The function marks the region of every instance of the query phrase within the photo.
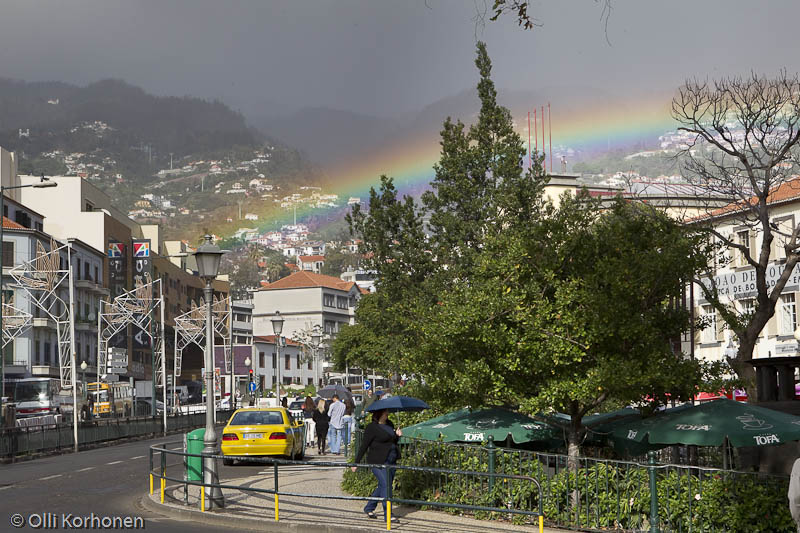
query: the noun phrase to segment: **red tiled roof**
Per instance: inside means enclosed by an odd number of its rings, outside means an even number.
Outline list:
[[[293,263],[286,263],[285,265],[290,271],[295,272],[300,271],[300,267],[297,264]]]
[[[28,229],[16,222],[15,222],[4,216],[2,220],[2,224],[3,228],[12,229]]]
[[[325,261],[325,258],[323,255],[310,255],[308,256],[299,256],[300,261],[303,262]]]
[[[345,291],[349,291],[355,284],[354,282],[346,282],[336,277],[318,274],[308,271],[299,271],[265,286],[262,290],[288,289],[297,288],[322,287]]]
[[[275,344],[276,340],[276,335],[268,335],[266,336],[254,336],[254,340],[264,342],[268,344]],[[292,340],[288,338],[285,338],[287,346],[301,346],[301,344]]]
[[[796,177],[782,183],[770,190],[767,199],[767,204],[770,205],[800,198],[800,177]],[[696,221],[708,218],[713,218],[742,211],[749,205],[755,205],[758,201],[757,196],[753,196],[746,201],[735,202],[713,211],[709,214],[696,217],[692,220]]]

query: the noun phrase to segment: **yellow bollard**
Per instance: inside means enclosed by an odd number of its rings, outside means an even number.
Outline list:
[[[162,504],[164,503],[165,485],[165,481],[167,481],[163,478],[162,477],[161,481],[160,500]]]
[[[149,476],[149,480],[150,492],[151,496],[153,493],[153,475],[152,472]]]
[[[387,501],[386,516],[386,525],[387,531],[391,531],[391,501]]]
[[[540,515],[539,518],[539,532],[542,533],[543,533],[544,529],[543,524],[543,516]]]
[[[200,487],[201,493],[200,497],[201,505],[201,512],[205,512],[205,498],[204,487],[202,486]]]
[[[279,498],[278,494],[275,494],[275,521],[279,521]]]

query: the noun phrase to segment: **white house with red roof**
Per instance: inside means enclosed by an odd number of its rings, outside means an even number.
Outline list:
[[[314,327],[319,326],[328,339],[333,338],[344,324],[354,324],[354,316],[357,303],[363,293],[355,283],[342,280],[336,277],[324,275],[308,271],[300,271],[268,284],[264,284],[260,290],[254,293],[253,326],[254,337],[261,337],[273,335],[272,319],[278,311],[284,319],[282,335],[288,339],[300,340],[309,338]],[[319,370],[319,380],[325,372],[329,372],[329,365],[326,361]],[[301,373],[297,376],[307,381],[309,376]],[[304,372],[310,371],[305,367]]]
[[[298,265],[301,271],[309,271],[320,274],[325,262],[325,257],[322,255],[300,255],[298,258]]]
[[[337,278],[308,271],[299,271],[276,281],[262,286],[260,290],[254,293],[253,332],[255,336],[273,335],[271,320],[278,310],[284,318],[283,335],[288,338],[294,338],[308,332],[315,326],[320,326],[327,335],[335,336],[343,324],[353,324],[356,304],[362,293],[355,283]]]

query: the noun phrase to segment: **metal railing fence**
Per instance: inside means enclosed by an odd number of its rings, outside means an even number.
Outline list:
[[[200,486],[200,510],[205,511],[209,505],[210,489],[215,487],[256,493],[271,494],[275,496],[274,504],[275,520],[279,520],[279,496],[310,498],[386,502],[386,529],[391,530],[392,505],[397,503],[425,508],[435,507],[497,515],[538,518],[539,532],[543,532],[544,518],[542,491],[539,481],[529,476],[429,467],[412,466],[400,464],[394,465],[356,464],[348,462],[295,461],[270,457],[242,457],[188,453],[167,448],[181,442],[170,442],[151,446],[149,450],[149,472],[150,494],[154,493],[154,480],[158,480],[161,504],[165,501],[168,481],[183,486],[184,503],[188,501],[188,486]],[[392,483],[388,484],[386,497],[356,496],[299,493],[280,489],[280,468],[286,466],[308,465],[317,468],[345,468],[356,467],[391,471],[399,483],[413,483],[414,479],[437,479],[442,486],[460,487],[470,492],[473,498],[472,504],[449,500],[445,497],[426,498],[424,494],[415,495],[407,492],[398,496],[393,493]],[[243,460],[273,466],[273,488],[254,487],[251,479],[246,486],[224,483],[209,484],[204,481],[190,481],[182,472],[180,477],[169,475],[168,468],[178,466],[186,470],[187,458],[203,458]],[[519,504],[518,492],[524,488],[536,497],[529,501],[533,503],[533,507]],[[205,480],[205,461],[201,461],[201,479]],[[169,462],[169,456],[182,457],[180,461]]]
[[[34,453],[55,451],[66,448],[72,449],[74,445],[72,425],[71,420],[58,423],[0,429],[0,457],[14,457]],[[78,423],[78,446],[126,438],[164,433],[163,418],[143,417],[129,417],[127,418],[100,418]],[[167,418],[167,432],[183,431],[205,426],[205,413],[192,413],[194,414],[171,416]],[[230,417],[233,411],[217,411],[217,422],[222,423]]]
[[[681,465],[656,463],[654,454],[648,463],[581,457],[571,466],[566,455],[494,447],[491,442],[487,445],[446,443],[404,437],[401,441],[402,464],[422,467],[430,465],[448,469],[461,469],[527,476],[540,481],[543,499],[541,503],[549,522],[555,526],[591,530],[658,531],[683,533],[706,532],[792,532],[796,530],[786,504],[788,476]],[[430,479],[419,478],[413,490],[457,497],[462,489]],[[357,432],[355,450],[361,437],[361,432]]]

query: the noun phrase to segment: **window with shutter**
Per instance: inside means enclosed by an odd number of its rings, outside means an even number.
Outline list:
[[[737,248],[733,251],[735,259],[735,266],[739,267],[748,265],[746,257],[746,253],[750,255],[752,250],[751,246],[750,231],[747,229],[741,229],[737,231],[736,230],[734,242],[745,249]]]
[[[703,305],[702,307],[703,315],[706,320],[705,328],[703,329],[701,337],[701,342],[706,343],[712,343],[717,341],[717,314],[715,309],[710,305]]]
[[[14,267],[14,241],[3,241],[2,246],[2,263],[3,267]]]
[[[797,317],[796,300],[794,292],[782,295],[780,299],[779,320],[779,335],[792,335],[797,328]]]

